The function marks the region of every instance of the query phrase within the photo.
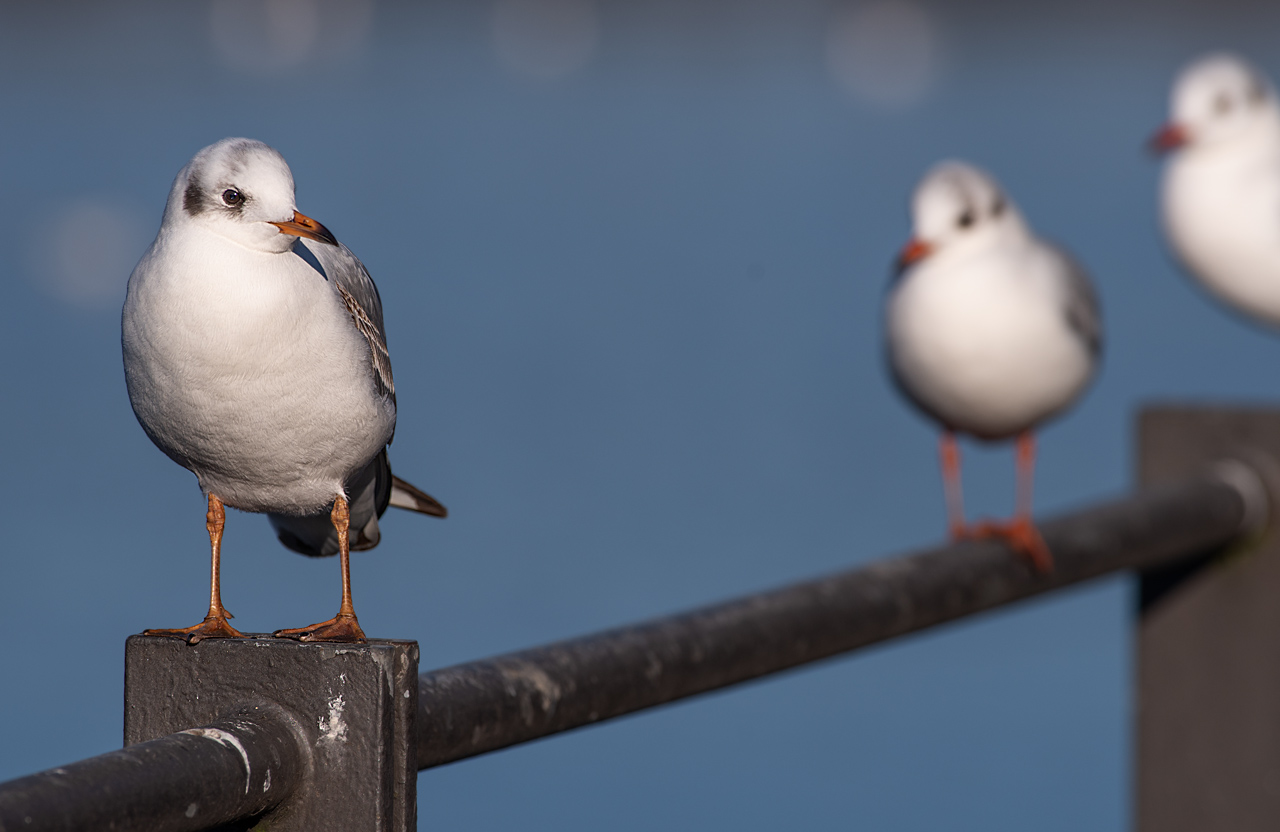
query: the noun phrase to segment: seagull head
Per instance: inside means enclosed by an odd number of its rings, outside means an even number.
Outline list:
[[[913,237],[898,256],[897,269],[899,273],[918,261],[938,255],[957,256],[978,251],[1004,240],[1026,237],[1028,231],[1017,209],[992,176],[977,167],[959,161],[944,161],[928,171],[916,188],[912,202]]]
[[[241,138],[227,138],[200,150],[182,170],[175,181],[165,212],[164,224],[193,224],[214,232],[250,249],[271,253],[282,253],[291,249],[299,236],[334,245],[338,242],[324,226],[296,210],[294,181],[290,169],[280,153],[262,142]]]
[[[1226,144],[1277,122],[1280,112],[1275,90],[1264,75],[1244,60],[1232,54],[1220,53],[1200,58],[1183,69],[1175,81],[1171,95],[1171,120],[1149,141],[1153,150],[1163,153],[1187,145],[1210,147]]]

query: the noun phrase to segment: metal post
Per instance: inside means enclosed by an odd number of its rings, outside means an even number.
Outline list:
[[[1190,563],[1143,572],[1137,633],[1137,828],[1142,832],[1248,832],[1280,829],[1280,539],[1276,519],[1249,542]],[[1274,506],[1280,505],[1280,410],[1164,407],[1145,410],[1140,419],[1139,479],[1147,486],[1182,480],[1220,459],[1238,458],[1261,476]]]
[[[278,708],[294,717],[303,742],[305,780],[293,796],[265,818],[272,832],[409,832],[416,829],[416,735],[418,646],[416,642],[373,640],[366,644],[307,644],[262,636],[246,639],[208,639],[191,646],[179,639],[138,635],[127,640],[125,688],[125,742],[127,746],[214,721],[225,714],[260,707]],[[245,759],[250,790],[264,777]],[[236,782],[246,783],[242,772]]]

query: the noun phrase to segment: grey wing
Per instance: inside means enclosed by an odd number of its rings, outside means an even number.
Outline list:
[[[378,520],[390,503],[394,479],[391,473],[386,451],[384,449],[345,483],[350,502],[350,547],[352,551],[372,549],[380,542]],[[299,516],[268,514],[268,518],[282,544],[295,552],[314,557],[330,556],[339,553],[339,540],[328,510],[309,515]]]
[[[353,323],[369,344],[372,362],[372,376],[379,393],[395,404],[395,390],[384,325],[381,301],[375,284],[360,260],[341,242],[337,246],[301,239],[299,241],[320,265],[323,273],[335,286],[352,317]]]
[[[1093,284],[1084,268],[1066,251],[1059,247],[1054,247],[1066,269],[1064,314],[1069,327],[1085,342],[1091,355],[1097,356],[1101,352],[1103,339],[1100,306]]]

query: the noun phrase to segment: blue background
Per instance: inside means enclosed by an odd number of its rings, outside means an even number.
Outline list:
[[[379,549],[353,558],[356,610],[371,636],[418,638],[426,669],[567,637],[815,575],[939,541],[945,529],[933,431],[887,385],[880,352],[879,310],[890,261],[908,235],[907,194],[928,164],[953,155],[990,167],[1041,232],[1068,245],[1096,277],[1109,329],[1105,370],[1078,408],[1044,432],[1037,502],[1046,513],[1124,492],[1130,480],[1132,414],[1148,399],[1269,400],[1280,345],[1207,301],[1172,264],[1157,230],[1158,163],[1143,155],[1143,141],[1163,121],[1171,74],[1205,49],[1236,48],[1275,74],[1278,12],[1250,4],[918,4],[938,47],[930,81],[906,97],[884,102],[841,83],[824,56],[833,23],[854,10],[818,2],[569,3],[588,14],[589,42],[571,70],[531,71],[503,52],[493,3],[378,4],[342,14],[331,0],[274,3],[305,23],[302,56],[258,60],[213,30],[245,9],[220,3],[0,5],[0,244],[8,255],[0,314],[5,397],[0,496],[5,542],[0,569],[0,780],[119,747],[123,639],[144,628],[194,624],[205,612],[208,561],[202,499],[193,477],[154,449],[134,421],[122,384],[118,309],[130,268],[154,234],[172,177],[197,149],[229,134],[259,138],[282,150],[296,174],[299,209],[324,223],[365,261],[382,290],[400,407],[393,467],[451,508],[448,521],[389,513]],[[1132,583],[1119,577],[721,694],[421,774],[418,809],[423,829],[825,828],[1123,830],[1130,817]],[[262,516],[228,514],[222,594],[242,630],[298,626],[331,616],[339,598],[338,562],[304,560],[277,545]],[[1012,505],[1012,454],[1002,447],[966,451],[970,514],[1005,514]]]

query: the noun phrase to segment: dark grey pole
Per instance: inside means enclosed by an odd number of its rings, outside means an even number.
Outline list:
[[[1041,575],[1000,545],[970,542],[879,562],[823,578],[620,629],[422,674],[419,678],[418,767],[429,768],[688,697],[814,661],[1119,570],[1137,569],[1201,556],[1240,538],[1255,503],[1266,499],[1256,478],[1250,495],[1249,471],[1241,467],[1234,485],[1217,476],[1202,476],[1043,523],[1042,531],[1056,558],[1055,572]]]
[[[114,830],[118,832],[181,832],[210,829],[227,823],[256,818],[289,798],[303,780],[305,756],[290,719],[276,709],[257,708],[228,716],[207,726],[163,737],[0,785],[0,830],[20,832],[84,832],[88,830]]]
[[[1280,828],[1280,535],[1274,525],[1266,533],[1217,559],[1144,572],[1137,630],[1135,807],[1138,832],[1271,832]],[[1280,492],[1280,411],[1167,406],[1145,412],[1139,426],[1140,480],[1147,485],[1175,482],[1213,460],[1231,456],[1242,459],[1267,480],[1272,495]]]

